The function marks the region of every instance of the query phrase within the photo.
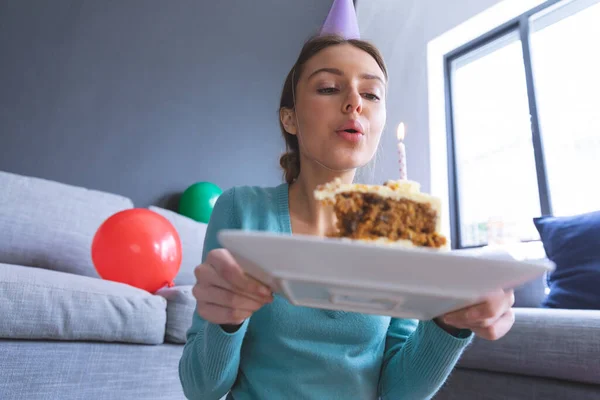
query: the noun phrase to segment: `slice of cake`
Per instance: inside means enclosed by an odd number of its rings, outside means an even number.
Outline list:
[[[327,236],[366,241],[379,241],[411,247],[424,247],[436,249],[446,248],[447,244],[447,238],[440,233],[441,221],[441,202],[438,198],[420,192],[420,186],[417,182],[403,180],[399,181],[389,181],[382,185],[344,184],[338,179],[332,182],[318,187],[315,192],[315,198],[333,207],[337,222],[337,231]]]

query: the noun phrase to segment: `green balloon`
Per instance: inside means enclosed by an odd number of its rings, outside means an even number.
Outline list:
[[[222,191],[217,185],[209,182],[198,182],[187,188],[182,195],[179,204],[179,213],[194,220],[199,222],[208,223],[215,204]]]

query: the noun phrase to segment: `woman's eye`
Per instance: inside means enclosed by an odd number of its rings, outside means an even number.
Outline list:
[[[366,93],[362,95],[368,99],[374,101],[379,101],[380,99],[377,95],[370,93]]]
[[[330,94],[334,93],[338,91],[338,89],[334,87],[327,87],[329,88],[324,88],[318,89],[318,93],[325,94]]]

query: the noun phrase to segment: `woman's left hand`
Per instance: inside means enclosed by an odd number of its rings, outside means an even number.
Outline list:
[[[515,316],[512,307],[515,300],[513,289],[506,291],[499,291],[492,294],[481,303],[456,311],[446,314],[435,320],[442,328],[451,333],[453,328],[458,329],[467,329],[472,331],[475,335],[488,340],[497,340],[501,338],[510,330],[514,323]]]

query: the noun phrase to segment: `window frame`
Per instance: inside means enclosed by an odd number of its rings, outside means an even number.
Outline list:
[[[481,247],[486,245],[472,246],[463,246],[461,235],[459,197],[457,177],[456,148],[454,126],[454,115],[452,89],[452,62],[461,57],[493,42],[513,32],[517,32],[522,45],[522,49],[529,109],[531,117],[531,129],[541,214],[542,215],[552,215],[552,206],[541,133],[538,114],[530,46],[530,19],[535,15],[559,4],[566,0],[549,0],[518,16],[451,51],[445,54],[443,59],[446,130],[448,166],[448,185],[449,203],[450,237],[453,248]]]

